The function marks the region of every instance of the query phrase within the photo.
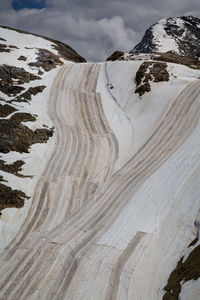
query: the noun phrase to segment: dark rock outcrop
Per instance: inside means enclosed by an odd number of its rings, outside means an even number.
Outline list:
[[[0,44],[0,52],[10,52],[11,51],[7,45],[5,44]]]
[[[3,118],[7,117],[7,116],[16,111],[18,110],[12,106],[11,106],[7,104],[4,105],[0,104],[0,117]]]
[[[26,89],[24,88],[23,87],[10,84],[7,83],[3,81],[0,81],[0,91],[5,94],[9,96],[15,96],[20,93],[24,90]]]
[[[124,52],[120,51],[116,51],[105,60],[107,61],[113,61],[117,60],[124,55]]]
[[[198,58],[194,58],[186,56],[181,56],[177,54],[171,53],[161,53],[157,52],[155,56],[152,57],[153,60],[168,62],[172,63],[181,64],[189,67],[195,69],[200,69],[200,61]]]
[[[172,299],[177,300],[179,299],[179,295],[181,291],[181,286],[182,282],[186,282],[192,280],[197,280],[200,276],[200,245],[196,246],[185,261],[183,261],[183,257],[180,259],[176,267],[170,276],[167,284],[164,289],[166,292],[164,296],[163,295],[163,300],[170,300]]]
[[[19,49],[17,46],[13,45],[12,45],[7,46],[11,49]]]
[[[18,160],[11,164],[6,164],[4,160],[0,160],[0,170],[1,170],[5,172],[10,173],[19,177],[26,177],[23,175],[18,173],[22,171],[22,167],[25,163],[21,160]]]
[[[15,96],[25,90],[25,88],[18,85],[20,85],[26,83],[28,83],[33,80],[37,80],[41,78],[40,77],[26,71],[22,68],[20,68],[13,66],[5,65],[5,64],[0,66],[0,91],[5,94],[9,96]]]
[[[0,120],[0,130],[1,134],[0,139],[0,152],[5,153],[12,151],[16,151],[20,153],[26,152],[25,153],[29,152],[29,149],[32,144],[39,143],[43,143],[47,141],[53,134],[53,129],[37,129],[34,131],[29,128],[21,123],[23,122],[32,121],[32,122],[36,120],[35,116],[27,113],[16,113],[9,119],[4,119]]]
[[[28,59],[24,56],[21,56],[17,59],[21,61],[26,61]]]
[[[153,24],[151,27],[146,30],[144,35],[142,39],[139,44],[136,45],[133,50],[130,51],[130,53],[150,53],[156,51],[157,51],[156,43],[153,40],[154,37],[153,32]]]
[[[0,216],[3,209],[12,207],[19,208],[23,207],[25,199],[29,199],[29,198],[25,193],[20,190],[12,190],[12,188],[7,186],[0,183]]]
[[[30,62],[28,65],[32,67],[40,68],[40,67],[45,71],[47,72],[51,70],[52,69],[56,68],[58,65],[62,65],[64,63],[60,60],[59,56],[53,54],[51,51],[43,49],[39,49],[38,56],[37,55],[37,60],[34,62]]]
[[[136,81],[137,87],[135,91],[135,93],[137,93],[141,96],[146,92],[151,92],[150,81],[157,82],[169,81],[169,74],[167,70],[167,64],[165,63],[159,63],[149,62],[145,62],[143,63],[142,63],[138,70],[136,74]],[[148,69],[148,73],[147,71]]]
[[[43,90],[47,87],[43,86],[37,86],[35,87],[31,87],[25,92],[18,96],[12,100],[11,99],[10,103],[15,102],[29,102],[31,99],[33,94],[33,96],[34,96],[38,94],[39,93],[43,92]]]
[[[9,84],[14,84],[17,79],[19,81],[16,83],[21,84],[28,83],[33,80],[36,80],[41,79],[40,77],[26,71],[22,68],[20,68],[13,66],[5,65],[5,64],[0,66],[0,81]]]

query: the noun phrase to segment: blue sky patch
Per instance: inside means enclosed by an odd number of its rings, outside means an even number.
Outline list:
[[[12,6],[14,10],[18,10],[26,8],[32,9],[30,8],[41,9],[45,7],[46,7],[46,0],[13,0],[12,5]]]

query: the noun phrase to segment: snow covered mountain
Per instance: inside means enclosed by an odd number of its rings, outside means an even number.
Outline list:
[[[199,300],[200,286],[199,264],[200,260],[200,142],[200,63],[198,59],[171,53],[150,53],[144,54],[116,52],[108,61],[100,63],[88,63],[71,48],[57,41],[7,28],[0,27],[0,211],[0,299],[13,300],[61,299],[80,300],[130,300],[134,299],[151,300],[188,299]]]
[[[51,83],[62,65],[68,62],[85,62],[85,59],[70,47],[60,42],[44,37],[3,26],[0,26],[0,133],[0,207],[0,211],[5,210],[1,221],[13,219],[7,216],[6,208],[18,208],[23,207],[24,203],[33,193],[35,180],[42,164],[42,155],[46,155],[48,149],[40,144],[47,142],[52,137],[54,129],[52,124],[49,120],[46,110],[46,100],[50,93]],[[11,239],[15,231],[10,231],[7,226],[7,222],[3,222],[4,226],[1,229],[1,242]],[[14,210],[19,222],[21,213],[19,210]],[[27,175],[22,175],[21,171],[26,169]],[[41,151],[41,157],[38,156],[38,151]],[[35,179],[30,180],[34,173]],[[8,213],[10,216],[10,209]]]
[[[156,23],[146,30],[145,34],[140,43],[135,46],[131,53],[140,53],[163,52],[170,52],[178,54],[183,56],[200,57],[200,19],[192,16],[181,16],[183,17],[170,18],[166,18],[162,19]]]

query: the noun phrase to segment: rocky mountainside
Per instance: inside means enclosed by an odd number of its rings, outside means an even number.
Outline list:
[[[8,174],[12,174],[17,177],[23,178],[22,171],[24,168],[24,153],[29,153],[32,145],[35,144],[47,142],[49,138],[53,135],[53,127],[48,126],[44,119],[44,115],[41,109],[41,101],[44,103],[48,96],[48,81],[56,71],[66,62],[85,62],[85,59],[81,56],[69,46],[61,42],[37,35],[3,26],[0,26],[0,133],[0,171],[3,171],[0,175],[0,206],[0,214],[3,209],[10,207],[22,207],[28,196],[20,190],[11,188],[9,181]],[[19,153],[18,157],[11,153]],[[38,102],[34,105],[34,99]],[[33,174],[29,174],[29,179]]]
[[[17,29],[1,25],[0,27],[2,30],[5,29],[9,32],[8,36],[13,35],[14,37],[14,31],[22,35],[21,36],[27,35],[27,40],[32,37],[40,38],[44,41],[45,40],[51,42],[51,45],[54,50],[57,50],[57,55],[58,53],[59,57],[69,61],[76,62],[86,62],[85,58],[81,56],[73,49],[68,45],[67,45],[62,42],[37,34],[31,33]],[[12,48],[13,49],[17,49],[17,47],[13,45],[8,45],[2,42],[6,42],[6,39],[4,39],[0,38],[1,43],[0,46],[0,52],[10,52]],[[24,37],[22,44],[22,45],[27,46],[25,45],[26,41],[26,38]],[[11,32],[13,33],[11,35],[10,31]],[[34,49],[34,44],[33,47]]]
[[[130,53],[140,53],[163,52],[170,52],[175,53],[179,55],[185,56],[198,57],[200,56],[200,19],[192,16],[181,16],[183,17],[170,18],[172,17],[162,19],[147,29],[140,43],[136,45]]]

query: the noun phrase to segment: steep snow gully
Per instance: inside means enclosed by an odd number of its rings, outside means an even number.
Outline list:
[[[132,157],[128,156],[122,167],[115,170],[115,166],[120,156],[118,147],[119,143],[107,120],[102,103],[101,95],[97,90],[97,83],[102,64],[86,64],[67,64],[63,66],[53,82],[48,105],[48,113],[55,127],[56,143],[50,158],[37,184],[31,206],[23,225],[14,239],[2,252],[0,258],[0,287],[2,300],[15,299],[54,299],[87,300],[136,299],[149,300],[162,299],[164,287],[171,272],[183,251],[194,237],[194,222],[199,208],[200,176],[200,145],[199,141],[200,129],[200,81],[196,80],[186,86],[183,90],[162,113],[152,131],[140,148]]]

